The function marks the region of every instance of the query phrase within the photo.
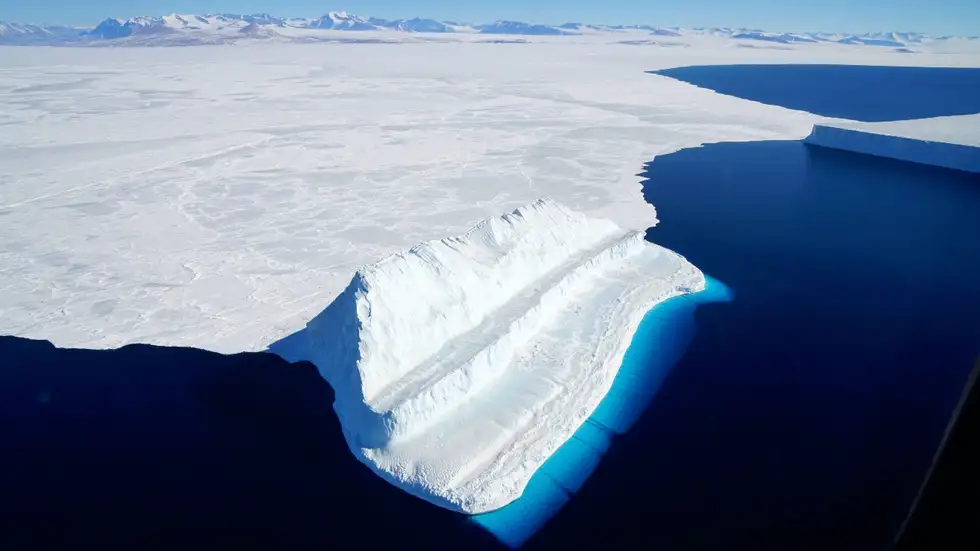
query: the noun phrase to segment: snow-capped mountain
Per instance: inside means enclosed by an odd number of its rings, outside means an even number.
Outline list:
[[[837,43],[852,45],[881,46],[892,47],[902,47],[906,45],[906,43],[900,41],[884,38],[875,38],[868,36],[848,36],[848,37],[838,40]]]
[[[57,43],[77,39],[84,30],[69,27],[10,23],[0,22],[0,44],[21,44],[25,45]]]
[[[891,32],[887,33],[870,33],[864,36],[871,39],[882,40],[887,40],[909,44],[914,44],[923,42],[923,39],[928,38],[926,35],[920,33],[904,32]]]
[[[262,27],[277,27],[282,28],[287,26],[287,20],[266,14],[243,15],[231,14],[186,15],[182,14],[172,14],[167,16],[157,17],[142,16],[124,20],[108,18],[86,34],[91,37],[106,39],[122,38],[135,35],[164,34],[168,33],[183,32],[192,34],[196,31],[206,33],[237,32],[252,25]]]
[[[502,34],[525,35],[559,35],[572,34],[569,30],[551,26],[532,24],[515,21],[499,20],[493,23],[482,25],[478,25],[474,27],[484,34]]]
[[[232,14],[174,14],[163,16],[140,16],[127,19],[108,18],[89,30],[59,26],[0,23],[0,45],[133,45],[218,44],[250,39],[272,39],[288,41],[395,41],[397,37],[386,38],[382,37],[341,39],[336,35],[321,31],[372,31],[380,33],[472,33],[492,35],[563,36],[639,33],[652,36],[694,40],[698,37],[739,41],[753,41],[797,45],[820,43],[834,43],[843,45],[900,48],[950,39],[954,37],[932,37],[912,32],[889,32],[854,34],[769,32],[757,29],[740,29],[720,27],[686,29],[645,25],[600,25],[571,22],[558,25],[533,24],[519,21],[501,20],[486,24],[472,24],[415,17],[411,19],[387,19],[359,16],[343,11],[333,11],[317,18],[282,18],[265,13],[248,15]],[[633,43],[650,43],[647,39],[629,41]]]
[[[319,18],[311,20],[306,27],[320,29],[345,30],[355,31],[372,30],[377,30],[381,28],[377,25],[370,23],[365,19],[355,15],[342,11],[337,12],[331,12]]]
[[[584,24],[569,22],[558,26],[555,28],[567,31],[596,31],[600,32],[608,30],[618,30],[611,27],[599,25]]]
[[[641,30],[652,31],[657,29],[656,27],[648,25],[606,25],[601,27],[611,30]]]
[[[373,17],[367,20],[370,24],[375,25],[379,28],[408,32],[421,32],[438,33],[457,32],[456,29],[462,26],[455,24],[451,25],[447,22],[443,22],[431,19],[427,19],[418,17],[410,19],[387,20]]]
[[[815,43],[820,41],[810,36],[797,34],[783,33],[771,33],[759,31],[749,31],[747,32],[737,32],[730,35],[731,39],[744,40],[755,40],[788,44],[797,43]]]

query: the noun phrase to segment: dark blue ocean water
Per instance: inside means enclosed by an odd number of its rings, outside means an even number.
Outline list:
[[[696,66],[675,68],[651,72],[741,98],[827,116],[872,122],[980,113],[980,69],[967,68],[906,67],[830,65],[730,65],[726,66]]]
[[[354,549],[401,548],[427,549],[443,545],[477,549],[499,549],[493,537],[460,516],[425,503],[389,485],[356,461],[348,450],[332,408],[333,392],[310,363],[289,364],[274,355],[261,353],[226,356],[202,350],[135,345],[107,351],[58,349],[46,342],[0,336],[0,509],[3,513],[0,549],[92,547],[103,549],[170,549],[190,545],[269,549],[314,548]]]
[[[683,360],[673,368],[652,405],[632,431],[618,441],[585,487],[540,535],[542,543],[559,532],[571,541],[641,533],[652,548],[833,548],[885,544],[898,527],[923,476],[980,346],[980,176],[806,146],[794,141],[711,145],[660,157],[647,167],[643,195],[658,208],[661,224],[647,233],[651,240],[678,251],[735,290],[734,302],[702,306],[695,314],[698,330]],[[604,522],[588,521],[598,511],[603,511]]]

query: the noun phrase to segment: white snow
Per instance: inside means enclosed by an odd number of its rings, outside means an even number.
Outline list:
[[[0,48],[0,333],[51,340],[58,346],[105,348],[136,342],[203,348],[223,352],[258,350],[301,328],[343,290],[358,267],[423,241],[461,233],[481,219],[546,196],[588,215],[611,219],[623,228],[647,228],[659,217],[667,225],[677,213],[657,212],[642,199],[639,172],[655,156],[710,142],[804,138],[821,117],[734,98],[643,71],[694,64],[823,62],[861,64],[980,65],[978,56],[961,53],[898,55],[877,48],[796,46],[790,51],[733,48],[709,36],[682,49],[608,43],[624,34],[602,37],[525,37],[530,43],[281,44],[254,42],[228,47],[152,48]]]
[[[980,173],[980,114],[974,115],[952,116],[877,123],[851,122],[831,122],[815,125],[806,141],[815,145],[954,169]]]
[[[488,218],[460,237],[427,242],[359,270],[345,291],[300,333],[271,348],[291,361],[311,360],[336,391],[335,408],[353,453],[396,486],[437,504],[470,514],[496,509],[519,497],[534,471],[586,420],[610,387],[635,330],[647,310],[664,299],[705,288],[703,274],[678,254],[645,241],[643,231],[623,231],[610,221],[585,217],[547,200],[539,200],[502,216]]]

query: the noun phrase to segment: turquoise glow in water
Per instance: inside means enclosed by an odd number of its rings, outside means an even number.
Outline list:
[[[609,448],[615,435],[627,432],[654,398],[669,370],[681,357],[693,338],[695,330],[694,312],[700,304],[732,301],[734,293],[721,282],[706,275],[706,289],[698,293],[676,297],[658,304],[644,317],[635,334],[609,391],[589,418],[533,475],[521,497],[505,507],[495,511],[471,517],[472,521],[483,527],[505,544],[513,548],[519,547],[532,536],[568,502],[597,468],[602,457]]]

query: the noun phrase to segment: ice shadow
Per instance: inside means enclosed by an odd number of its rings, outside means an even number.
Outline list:
[[[727,65],[723,66],[692,66],[653,71],[649,73],[668,77],[735,97],[831,117],[873,122],[980,113],[980,69],[968,68],[906,67],[831,65]]]
[[[0,508],[5,516],[0,548],[34,548],[83,544],[105,548],[165,548],[189,544],[283,548],[319,545],[329,548],[439,547],[496,549],[499,545],[490,535],[464,521],[465,517],[434,507],[388,485],[355,460],[348,450],[332,407],[333,391],[309,363],[292,364],[266,352],[223,355],[198,349],[132,345],[113,350],[59,349],[45,341],[0,336]]]

